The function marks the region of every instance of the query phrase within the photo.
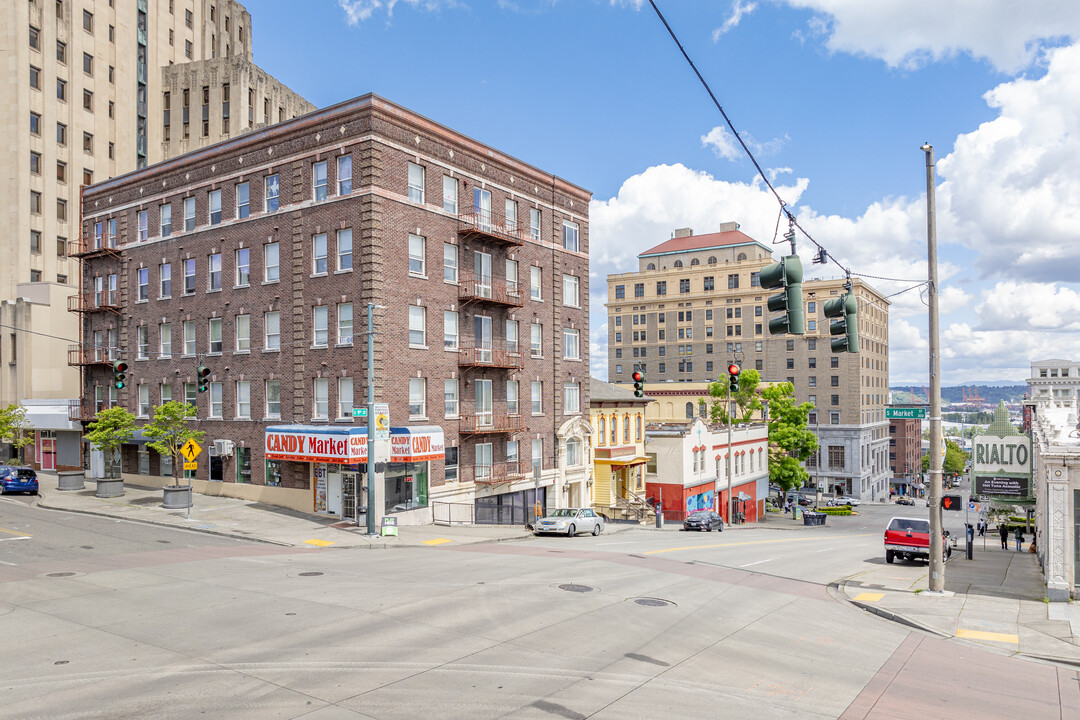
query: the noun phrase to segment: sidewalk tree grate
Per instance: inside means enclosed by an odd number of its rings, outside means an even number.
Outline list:
[[[559,589],[569,592],[584,593],[592,592],[595,589],[587,585],[568,583],[559,585]]]
[[[674,604],[663,599],[653,598],[636,598],[632,601],[639,605],[649,607],[664,607]]]
[[[325,573],[317,571],[309,571],[305,572],[298,573],[300,577],[308,577],[321,576]]]

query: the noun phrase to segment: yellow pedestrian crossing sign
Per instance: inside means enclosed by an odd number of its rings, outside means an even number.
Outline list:
[[[197,470],[197,462],[193,461],[185,461],[183,464],[183,469],[186,471],[193,470]]]
[[[193,462],[198,455],[202,452],[201,446],[193,440],[190,439],[181,447],[180,452],[187,462]]]

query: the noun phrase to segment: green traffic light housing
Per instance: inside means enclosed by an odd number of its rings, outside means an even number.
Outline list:
[[[728,369],[729,377],[729,390],[732,395],[739,391],[739,381],[740,367],[735,363],[729,365]]]
[[[126,375],[129,366],[127,362],[120,360],[118,361],[114,361],[112,365],[113,369],[113,385],[118,389],[124,389],[126,386]]]
[[[197,388],[198,392],[204,392],[208,390],[209,379],[211,372],[208,367],[201,365],[197,367],[196,375],[198,387]]]
[[[644,377],[643,373],[639,371],[636,371],[631,375],[634,382],[634,396],[639,398],[644,397]]]
[[[793,254],[782,258],[779,262],[768,266],[761,270],[759,277],[761,288],[772,289],[782,288],[783,292],[768,297],[767,306],[771,312],[784,312],[783,316],[771,319],[768,323],[770,334],[789,334],[802,335],[805,331],[805,315],[803,307],[801,287],[803,272],[800,258]]]
[[[835,318],[830,324],[830,335],[843,337],[834,337],[831,342],[832,352],[848,352],[859,353],[857,318],[857,300],[850,289],[844,296],[827,301],[824,305],[823,310],[826,317]]]

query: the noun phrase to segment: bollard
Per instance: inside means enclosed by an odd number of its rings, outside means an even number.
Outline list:
[[[972,525],[966,523],[966,559],[971,560],[973,559],[973,549],[974,529]]]

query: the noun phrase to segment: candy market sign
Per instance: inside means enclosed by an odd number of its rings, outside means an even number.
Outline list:
[[[267,459],[274,460],[344,464],[367,463],[367,428],[348,428],[332,429],[313,426],[275,426],[267,428],[265,435],[265,451]],[[416,428],[400,427],[390,428],[390,462],[418,462],[443,458],[445,454],[445,441],[442,429],[435,425]]]

